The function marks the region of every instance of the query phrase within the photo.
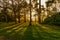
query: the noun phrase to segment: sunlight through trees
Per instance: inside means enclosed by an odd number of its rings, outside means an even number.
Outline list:
[[[0,0],[0,15],[1,13],[0,17],[0,21],[3,22],[12,22],[10,21],[17,23],[25,22],[29,22],[30,24],[34,21],[38,23],[39,23],[43,22],[46,18],[50,17],[55,14],[55,13],[60,12],[59,7],[60,9],[59,4],[59,0],[54,0],[56,1],[52,0],[48,1],[50,0],[27,0],[29,1],[25,0]],[[58,4],[58,5],[57,6],[57,4]]]

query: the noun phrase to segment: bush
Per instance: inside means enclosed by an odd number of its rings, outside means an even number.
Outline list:
[[[50,17],[46,18],[44,22],[43,23],[54,25],[60,25],[60,12],[59,12],[57,13],[56,13]]]

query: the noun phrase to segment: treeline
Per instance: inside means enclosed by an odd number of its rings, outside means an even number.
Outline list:
[[[29,2],[27,2],[27,0],[0,0],[0,13],[1,15],[0,15],[0,21],[6,21],[6,22],[13,21],[16,23],[17,22],[20,23],[21,22],[21,18],[23,17],[24,18],[24,22],[26,22],[26,19],[28,19],[26,18],[26,14],[28,14],[29,13],[30,17],[29,17],[30,18],[30,26],[32,21],[32,11],[34,9],[37,12],[38,15],[38,21],[40,23],[41,20],[40,20],[40,13],[41,13],[41,0],[29,0]],[[38,5],[39,5],[39,8],[38,8]],[[37,1],[39,1],[39,3]],[[34,3],[32,4],[32,3]],[[33,5],[34,4],[34,5]]]
[[[24,16],[22,15],[20,15],[21,10],[25,8],[27,8],[28,3],[27,5],[26,1],[18,0],[0,0],[0,12],[1,10],[0,15],[1,13],[0,18],[1,22],[2,20],[7,21],[5,22],[11,21],[11,20],[16,22],[16,18],[18,18],[18,22],[20,23],[20,16]]]

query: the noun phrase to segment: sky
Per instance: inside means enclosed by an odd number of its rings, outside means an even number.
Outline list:
[[[41,5],[44,5],[45,8],[46,6],[45,2],[48,0],[41,0]],[[29,0],[25,0],[28,2],[29,4]]]
[[[41,5],[44,5],[45,8],[46,6],[46,4],[45,4],[46,0],[41,0]]]
[[[44,5],[45,8],[46,6],[46,4],[45,4],[46,0],[41,0],[41,5]],[[32,10],[32,20],[35,20],[35,17],[33,16],[36,12],[35,11],[33,12]],[[28,4],[29,2],[29,0],[25,0],[27,1]]]

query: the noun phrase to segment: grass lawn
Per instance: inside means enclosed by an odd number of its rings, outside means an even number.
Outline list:
[[[7,22],[4,26],[3,23],[0,23],[0,40],[60,40],[60,27],[56,26],[46,25],[38,24],[34,24],[29,26],[28,23],[24,23],[22,24],[18,23],[20,24],[8,23],[7,25]]]

